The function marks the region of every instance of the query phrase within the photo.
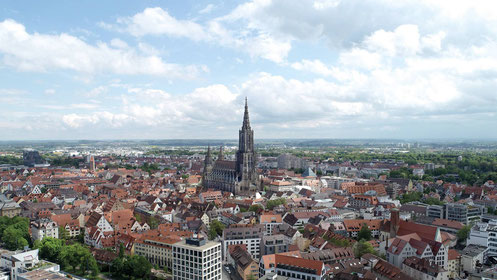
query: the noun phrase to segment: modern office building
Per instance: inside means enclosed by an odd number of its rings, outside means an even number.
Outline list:
[[[474,225],[471,229],[467,242],[468,245],[476,245],[487,248],[486,255],[489,256],[497,256],[497,220],[492,220],[487,223],[478,223]]]
[[[221,243],[209,241],[202,237],[191,237],[174,244],[172,245],[173,262],[173,280],[218,280],[222,279],[221,268]]]
[[[229,245],[241,244],[245,244],[247,246],[247,250],[254,259],[260,258],[260,248],[261,240],[265,232],[265,228],[264,225],[257,224],[259,225],[233,225],[230,227],[223,230],[223,258],[226,262],[227,258],[227,249]]]
[[[426,215],[427,217],[443,219],[445,218],[445,209],[444,205],[428,205],[426,208]]]
[[[450,203],[445,205],[446,215],[446,219],[460,222],[465,224],[469,224],[474,221],[480,221],[481,217],[485,212],[486,208],[479,205],[467,205],[455,203]]]

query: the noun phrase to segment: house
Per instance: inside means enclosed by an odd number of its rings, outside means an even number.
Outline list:
[[[235,245],[231,245],[229,251],[230,257],[233,261],[234,266],[237,273],[240,278],[244,280],[255,279],[258,275],[258,264],[251,256],[246,250],[246,246]]]
[[[372,263],[372,272],[381,280],[419,280],[416,278],[414,278],[410,276],[403,272],[400,268],[393,265],[382,259],[375,259]]]
[[[260,216],[260,224],[264,225],[265,229],[265,235],[272,235],[274,227],[278,226],[282,224],[282,219],[281,215],[277,214],[263,214],[261,215]]]
[[[50,218],[51,219],[58,224],[58,225],[66,230],[69,236],[69,237],[73,238],[79,235],[81,231],[80,223],[79,223],[78,219],[73,219],[69,213],[67,214],[52,215]]]
[[[372,220],[353,219],[355,220],[344,220],[343,223],[347,232],[348,236],[353,238],[357,237],[358,233],[362,229],[363,225],[366,225],[371,232],[371,233],[374,238],[378,238],[380,234],[380,228],[382,221],[377,219],[373,220]]]
[[[437,265],[431,262],[427,259],[420,258],[413,256],[404,260],[402,267],[402,269],[406,274],[415,279],[424,279],[439,280],[443,280],[448,279],[448,272],[444,268]]]
[[[447,267],[448,275],[449,278],[454,278],[459,277],[460,268],[461,260],[461,255],[457,251],[453,249],[449,249],[448,254],[448,263]]]
[[[59,228],[56,222],[53,221],[49,219],[41,219],[39,220],[31,223],[31,231],[33,240],[39,240],[41,241],[44,237],[59,238]]]
[[[261,278],[265,276],[265,275],[269,275],[275,273],[275,258],[276,254],[272,254],[268,255],[265,255],[260,258],[259,265],[259,278]],[[292,251],[284,253],[280,253],[277,255],[287,255],[296,257],[300,258],[301,257],[301,253],[297,250],[298,251]]]
[[[275,254],[275,271],[277,275],[281,276],[288,277],[288,279],[309,279],[320,280],[325,279],[326,273],[325,266],[323,262],[314,260],[310,260],[287,255]]]
[[[485,247],[471,244],[471,245],[466,246],[463,250],[461,254],[461,271],[468,273],[472,273],[476,272],[480,268],[481,268],[485,260],[485,256],[488,250],[488,247]]]
[[[161,267],[165,267],[172,268],[172,245],[182,240],[180,237],[175,235],[165,236],[158,236],[144,235],[135,240],[134,245],[134,250],[135,254],[143,256],[152,264]]]
[[[105,217],[105,216],[97,212],[92,212],[92,213],[89,217],[85,225],[86,228],[96,227],[98,228],[103,232],[112,232],[113,228],[109,222]]]

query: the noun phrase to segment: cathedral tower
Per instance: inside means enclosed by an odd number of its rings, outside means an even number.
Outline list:
[[[257,157],[254,147],[254,133],[250,125],[247,98],[245,100],[245,109],[242,127],[239,131],[239,148],[236,154],[236,172],[240,183],[237,191],[246,192],[257,191],[258,180],[256,171]]]

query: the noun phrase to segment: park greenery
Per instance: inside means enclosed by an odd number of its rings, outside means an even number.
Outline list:
[[[52,154],[43,154],[42,156],[44,160],[45,160],[53,166],[68,167],[73,167],[77,168],[86,161],[85,160],[85,159],[81,157],[73,157],[63,156]]]
[[[18,165],[22,165],[23,163],[23,159],[18,157],[12,156],[0,156],[0,164]]]
[[[2,216],[0,219],[0,239],[6,248],[10,250],[15,250],[22,249],[26,246],[30,245],[31,240],[29,232],[29,219],[17,216],[12,218]]]
[[[84,277],[96,278],[99,272],[99,269],[96,261],[89,249],[79,243],[75,243],[71,245],[67,245],[65,240],[46,237],[41,241],[37,240],[34,244],[34,248],[39,250],[39,257],[60,265],[62,270]]]
[[[113,279],[133,280],[138,279],[149,279],[152,267],[152,266],[148,260],[144,257],[139,255],[127,256],[124,253],[124,247],[121,242],[120,246],[118,258],[114,259],[111,264],[110,268],[111,274]]]
[[[142,171],[147,172],[150,174],[155,172],[159,170],[159,168],[158,164],[154,163],[150,164],[150,163],[145,162],[140,168]]]

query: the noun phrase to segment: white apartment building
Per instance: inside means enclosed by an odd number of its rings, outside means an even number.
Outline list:
[[[221,244],[213,241],[206,241],[205,238],[193,237],[195,238],[188,238],[172,245],[173,262],[173,266],[172,268],[174,280],[222,280],[221,263]]]
[[[39,220],[31,223],[31,228],[32,236],[34,240],[40,240],[40,241],[45,237],[59,238],[59,228],[56,222],[52,221],[48,219],[41,219]]]
[[[472,227],[469,236],[467,240],[467,245],[477,245],[485,247],[488,247],[487,253],[486,251],[487,256],[497,256],[497,220],[491,220],[487,223],[478,223]]]
[[[260,259],[260,246],[262,238],[265,232],[265,226],[258,224],[260,225],[248,226],[246,225],[227,228],[223,230],[223,258],[226,262],[227,258],[227,250],[229,245],[242,244],[246,244],[247,250],[254,259]]]

